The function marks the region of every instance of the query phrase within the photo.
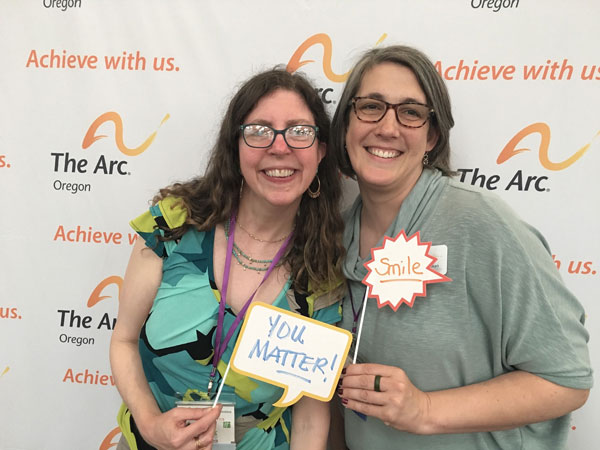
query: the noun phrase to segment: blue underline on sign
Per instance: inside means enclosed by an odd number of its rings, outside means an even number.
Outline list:
[[[300,375],[285,371],[281,370],[277,370],[276,372],[282,374],[284,374],[296,377],[297,378],[299,378],[306,382],[310,384],[311,382],[311,380],[307,378],[300,376]]]

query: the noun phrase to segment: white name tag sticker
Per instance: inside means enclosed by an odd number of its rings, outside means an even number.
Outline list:
[[[448,247],[445,245],[432,245],[429,251],[429,255],[437,258],[437,261],[432,264],[431,268],[437,272],[444,275],[447,273],[447,263]]]

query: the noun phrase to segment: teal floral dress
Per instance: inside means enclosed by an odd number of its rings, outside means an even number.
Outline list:
[[[213,264],[214,229],[205,233],[190,228],[179,241],[160,242],[156,236],[184,224],[186,213],[174,198],[166,198],[129,223],[145,241],[147,246],[163,259],[163,277],[151,310],[140,333],[139,349],[144,371],[159,408],[164,412],[174,407],[177,400],[205,400],[212,364],[220,294],[214,281]],[[238,450],[251,450],[288,449],[291,433],[291,408],[274,407],[273,403],[281,397],[283,389],[237,373],[230,369],[223,390],[223,394],[235,394],[236,436]],[[280,308],[298,313],[329,324],[337,323],[341,320],[339,297],[332,292],[324,295],[303,295],[293,291],[289,280],[272,304]],[[141,437],[127,408],[124,404],[119,412],[118,421],[123,434],[132,450],[153,449]],[[240,326],[229,342],[218,366],[217,383],[223,376],[239,334]],[[225,335],[236,317],[231,308],[226,308],[223,332]]]

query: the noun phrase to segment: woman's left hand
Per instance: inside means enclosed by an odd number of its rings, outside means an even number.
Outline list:
[[[371,416],[379,418],[388,426],[404,431],[419,433],[421,426],[427,422],[426,418],[429,412],[430,401],[427,393],[416,388],[402,369],[396,367],[377,364],[354,364],[347,367],[338,391],[344,406],[349,409]]]
[[[464,386],[429,392],[424,392],[416,388],[402,369],[379,364],[358,364],[347,366],[338,394],[346,408],[381,419],[388,426],[415,434],[433,434],[486,432],[511,429],[560,417],[581,406],[589,396],[589,390],[569,388],[555,384],[534,374],[519,370],[503,374],[488,380]],[[377,385],[380,392],[376,392]]]

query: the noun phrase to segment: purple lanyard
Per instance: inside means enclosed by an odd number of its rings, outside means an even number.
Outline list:
[[[266,272],[262,280],[246,302],[229,329],[223,341],[221,340],[224,321],[225,309],[230,270],[233,248],[236,219],[236,213],[233,213],[230,219],[229,228],[229,234],[227,242],[227,251],[224,270],[221,298],[219,305],[219,312],[216,331],[214,352],[212,364],[213,364],[208,385],[208,393],[210,396],[216,374],[218,364],[229,342],[244,316],[256,293],[279,262],[285,251],[292,236],[291,232],[285,240],[276,254]]]
[[[364,305],[364,301],[360,305],[360,306],[357,311],[354,304],[353,297],[349,280],[347,280],[347,285],[352,308],[353,318],[352,335],[353,343],[355,343],[356,339],[357,325],[359,316],[362,309]]]

